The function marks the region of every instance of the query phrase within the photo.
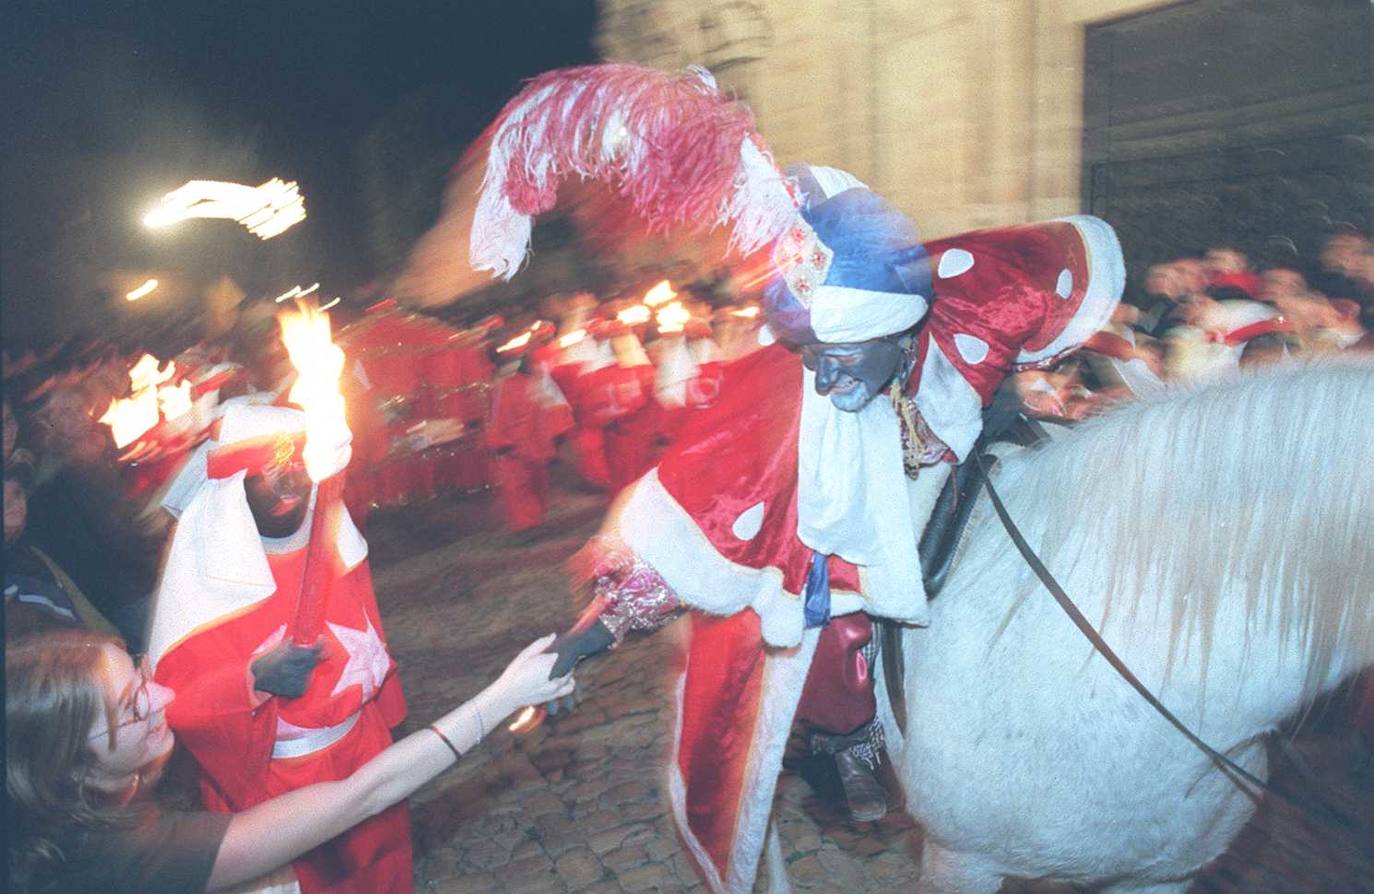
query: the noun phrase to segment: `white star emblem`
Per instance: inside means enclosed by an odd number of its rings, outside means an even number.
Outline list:
[[[348,660],[330,696],[336,696],[350,686],[356,684],[362,686],[364,702],[371,699],[384,680],[390,664],[390,659],[384,644],[371,624],[370,619],[365,616],[366,629],[360,630],[331,623],[327,625],[348,654]]]

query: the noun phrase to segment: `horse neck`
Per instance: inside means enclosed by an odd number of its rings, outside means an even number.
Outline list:
[[[1229,686],[1251,707],[1254,722],[1274,722],[1374,658],[1374,569],[1374,557],[1365,528],[1374,496],[1374,366],[1355,364],[1271,371],[1180,391],[1120,409],[1036,453],[1011,461],[1004,476],[1014,518],[1030,520],[1030,540],[1041,549],[1050,568],[1070,568],[1084,613],[1129,645],[1165,685],[1208,701]]]

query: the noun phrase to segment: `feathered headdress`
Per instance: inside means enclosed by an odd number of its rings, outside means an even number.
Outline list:
[[[721,93],[709,72],[696,66],[676,75],[631,64],[604,64],[552,71],[534,79],[508,103],[492,126],[490,154],[472,229],[470,260],[473,267],[510,280],[528,254],[532,217],[553,207],[559,183],[570,174],[605,181],[628,200],[654,231],[676,226],[706,228],[732,223],[730,249],[747,254],[775,241],[797,220],[798,196],[791,182],[780,173],[756,132],[750,109]]]

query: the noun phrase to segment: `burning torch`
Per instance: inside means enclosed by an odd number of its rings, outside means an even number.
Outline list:
[[[303,454],[307,472],[317,488],[302,583],[292,635],[296,645],[307,646],[314,643],[323,625],[325,591],[343,509],[342,494],[346,461],[339,463],[339,450],[347,450],[351,435],[345,419],[345,404],[338,386],[344,363],[344,352],[332,342],[329,315],[321,310],[298,301],[296,310],[280,314],[281,337],[298,376],[288,399],[303,409],[306,419],[306,441]]]

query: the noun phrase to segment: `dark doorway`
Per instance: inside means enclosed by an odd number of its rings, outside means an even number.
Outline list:
[[[1086,209],[1112,222],[1122,240],[1129,272],[1128,299],[1139,298],[1144,271],[1150,264],[1228,243],[1244,249],[1256,265],[1314,262],[1327,234],[1348,226],[1368,232],[1374,207],[1374,6],[1367,0],[1195,0],[1087,28],[1085,52],[1083,191]]]

